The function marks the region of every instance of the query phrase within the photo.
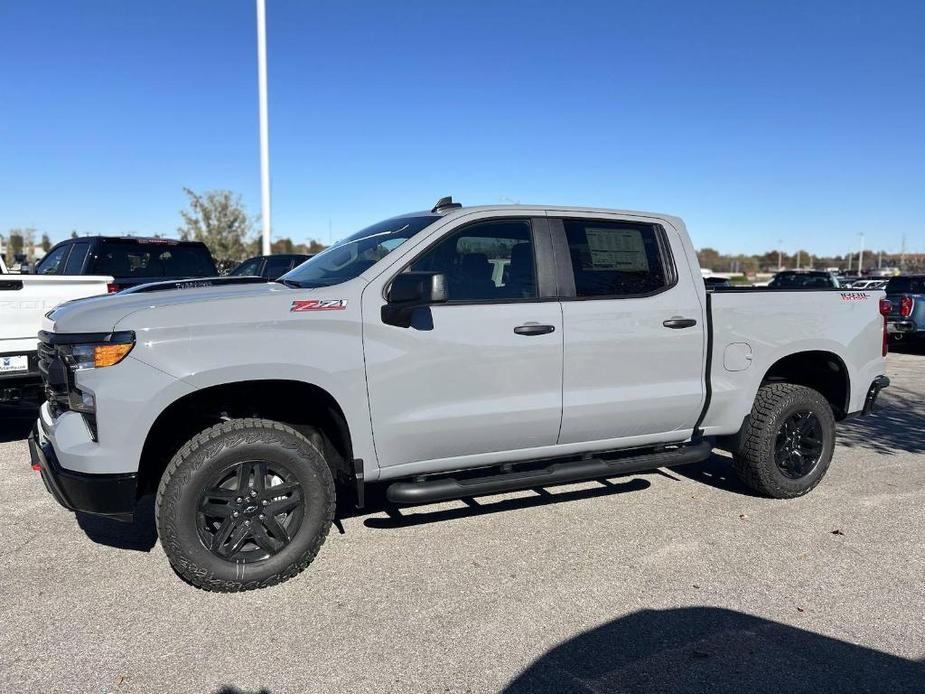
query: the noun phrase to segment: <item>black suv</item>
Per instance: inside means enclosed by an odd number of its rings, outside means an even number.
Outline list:
[[[55,245],[35,267],[35,274],[48,275],[110,275],[115,278],[109,289],[113,292],[147,283],[199,277],[214,277],[218,274],[213,258],[203,242],[150,238],[94,236],[70,239]]]

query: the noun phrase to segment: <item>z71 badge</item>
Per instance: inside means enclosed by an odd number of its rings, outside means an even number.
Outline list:
[[[294,300],[289,311],[294,312],[321,311],[344,310],[347,308],[348,299],[335,299],[333,300]]]

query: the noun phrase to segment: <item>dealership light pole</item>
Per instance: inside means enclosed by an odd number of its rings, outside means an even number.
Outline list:
[[[859,259],[858,264],[858,274],[860,275],[863,270],[864,246],[864,235],[862,231],[859,235],[860,239]]]
[[[265,0],[256,0],[257,22],[258,70],[259,105],[260,162],[261,170],[261,207],[262,229],[262,252],[265,256],[270,254],[271,217],[270,196],[268,136],[267,80],[266,65],[266,13]]]

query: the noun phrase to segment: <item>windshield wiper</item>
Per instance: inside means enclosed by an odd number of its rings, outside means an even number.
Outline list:
[[[274,282],[282,284],[290,288],[305,288],[302,284],[293,280],[278,278],[280,279],[273,280]]]

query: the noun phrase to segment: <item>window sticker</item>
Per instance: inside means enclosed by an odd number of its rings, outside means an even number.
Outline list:
[[[585,232],[590,252],[592,270],[599,271],[650,272],[644,240],[640,231],[633,229],[618,230],[588,227]]]

